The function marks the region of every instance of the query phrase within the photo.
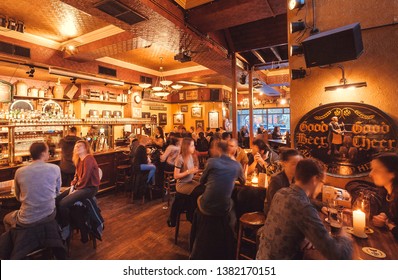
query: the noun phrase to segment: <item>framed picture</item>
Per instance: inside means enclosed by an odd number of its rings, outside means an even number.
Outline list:
[[[198,91],[196,90],[192,90],[194,91],[186,91],[186,100],[198,100]]]
[[[176,125],[184,125],[185,121],[184,120],[184,115],[182,114],[174,114],[173,117],[173,124]]]
[[[150,118],[150,112],[142,112],[142,118]]]
[[[0,81],[0,102],[4,103],[13,101],[12,100],[12,85],[9,83],[5,81]]]
[[[188,105],[181,105],[181,112],[188,112]]]
[[[159,117],[159,125],[167,125],[167,113],[158,113]]]
[[[192,107],[191,110],[191,117],[194,118],[202,118],[202,107]]]
[[[205,123],[204,125],[204,120],[197,120],[195,121],[196,129],[201,128],[204,130],[205,128],[204,127]]]
[[[209,127],[212,128],[218,128],[219,126],[219,113],[217,112],[209,112]]]
[[[141,111],[142,113],[141,108],[133,108],[133,118],[141,118],[142,116]]]
[[[180,101],[184,100],[184,92],[179,92],[179,99]]]

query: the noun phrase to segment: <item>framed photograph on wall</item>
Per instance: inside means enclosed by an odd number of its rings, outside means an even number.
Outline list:
[[[191,117],[194,118],[202,118],[202,107],[192,107],[191,110]]]
[[[184,115],[182,114],[174,114],[173,117],[173,124],[176,125],[184,125]]]
[[[179,92],[179,100],[182,101],[184,100],[184,92]]]
[[[158,113],[159,117],[159,125],[167,125],[167,113]]]
[[[133,108],[133,118],[141,118],[142,116],[141,111],[142,113],[141,108]]]
[[[198,91],[196,90],[192,90],[194,91],[186,91],[186,100],[194,100],[192,101],[198,100]]]
[[[150,112],[142,112],[142,118],[150,118]]]
[[[217,112],[209,112],[209,127],[212,128],[218,128],[219,126],[219,113]]]
[[[196,129],[201,128],[204,130],[205,129],[204,124],[205,126],[204,120],[196,120],[195,123]]]
[[[12,100],[12,84],[9,83],[5,81],[1,81],[0,79],[0,102],[5,103],[11,102]]]
[[[188,105],[181,105],[181,112],[188,112]]]

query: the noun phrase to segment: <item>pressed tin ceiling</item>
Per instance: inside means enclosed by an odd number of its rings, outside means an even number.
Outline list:
[[[213,0],[175,0],[175,2],[179,4],[181,7],[185,9],[189,9],[209,3],[215,1]]]
[[[170,51],[163,48],[157,44],[154,43],[143,48],[135,49],[127,52],[114,55],[113,58],[121,60],[130,63],[138,65],[155,70],[159,70],[160,64],[160,57],[162,57],[162,65],[164,71],[168,71],[178,69],[185,67],[197,66],[198,64],[194,62],[188,62],[182,63],[178,61],[174,60],[175,53]]]
[[[25,32],[58,42],[62,42],[74,38],[101,28],[109,24],[99,18],[92,16],[58,0],[35,0],[31,1],[17,0],[2,0],[0,3],[0,14],[14,19],[23,21],[25,25]]]

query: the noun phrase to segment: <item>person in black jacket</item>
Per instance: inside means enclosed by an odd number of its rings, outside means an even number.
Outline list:
[[[76,127],[70,127],[69,130],[68,135],[61,139],[59,143],[59,147],[61,148],[61,160],[60,164],[62,180],[62,186],[70,186],[71,181],[73,180],[76,168],[72,160],[74,146],[78,140],[82,139],[76,136],[77,131]]]
[[[381,186],[385,188],[387,192],[386,201],[384,209],[381,213],[373,217],[372,221],[374,226],[382,227],[387,226],[397,240],[398,240],[398,154],[388,153],[387,154],[383,154],[375,158],[371,163],[371,169],[370,176],[374,182],[377,186]]]
[[[265,203],[264,204],[264,212],[266,216],[271,206],[272,200],[276,192],[282,188],[289,187],[293,181],[294,177],[295,171],[297,164],[302,158],[298,150],[288,148],[290,149],[285,149],[281,152],[280,157],[281,164],[283,168],[282,171],[272,176],[270,183],[267,190]]]

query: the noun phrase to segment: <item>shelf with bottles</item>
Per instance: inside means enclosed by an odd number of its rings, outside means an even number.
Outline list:
[[[81,98],[83,99],[78,99],[78,101],[83,101],[81,102],[88,103],[103,104],[118,105],[123,106],[127,104],[129,102],[114,101],[107,100],[93,99],[85,99]]]
[[[41,97],[23,96],[19,96],[15,95],[14,94],[13,99],[30,100],[50,100],[62,102],[74,102],[77,100],[75,99],[57,98],[47,97]]]

